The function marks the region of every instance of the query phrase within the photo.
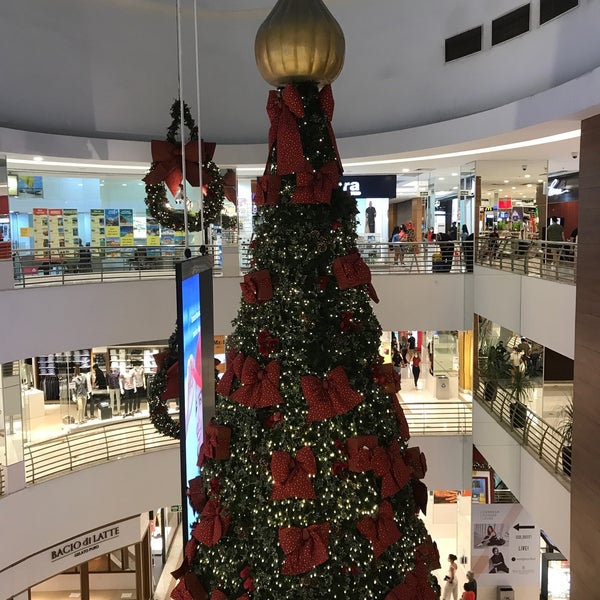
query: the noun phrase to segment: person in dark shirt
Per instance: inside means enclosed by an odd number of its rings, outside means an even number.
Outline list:
[[[467,581],[464,585],[464,591],[470,591],[474,592],[475,599],[477,599],[477,581],[475,580],[473,571],[470,570],[466,572]]]

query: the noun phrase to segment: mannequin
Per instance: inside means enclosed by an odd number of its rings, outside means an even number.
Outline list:
[[[133,368],[134,372],[134,378],[136,390],[135,395],[133,410],[134,413],[140,413],[140,402],[142,397],[145,397],[145,380],[144,369],[142,365],[137,365]]]
[[[81,424],[85,422],[85,415],[89,389],[87,379],[85,375],[81,373],[78,367],[75,370],[75,377],[71,380],[71,384],[77,404],[78,411],[77,416],[77,423]]]
[[[123,392],[120,375],[120,371],[116,363],[112,363],[109,371],[106,376],[109,390],[109,397],[112,408],[117,414],[121,412],[121,395]]]
[[[92,392],[93,387],[92,384],[92,374],[89,368],[82,368],[81,373],[85,377],[87,386],[87,408],[89,412],[89,419],[95,419],[95,412],[96,400]]]
[[[129,416],[133,416],[133,406],[136,392],[135,373],[132,367],[128,364],[126,371],[120,374],[120,380],[124,395],[124,408],[123,417]]]

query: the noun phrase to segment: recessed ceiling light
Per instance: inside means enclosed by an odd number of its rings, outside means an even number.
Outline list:
[[[83,183],[78,183],[78,186],[83,187]]]
[[[529,178],[532,176],[529,174],[525,174],[525,178]]]
[[[516,187],[513,186],[512,189],[515,190],[516,190]]]
[[[503,189],[501,188],[497,191],[502,192],[503,192]]]
[[[438,177],[439,182],[440,181],[444,181],[446,179],[443,177]]]
[[[102,188],[105,184],[104,183],[100,183],[100,185]]]
[[[508,184],[509,182],[509,180],[504,180],[503,182],[504,184]]]
[[[543,183],[543,180],[542,179],[538,179],[537,182],[539,183]]]
[[[530,188],[532,187],[532,184],[527,184],[527,187]]]
[[[410,172],[410,169],[406,168],[403,168],[402,171],[403,173],[407,173]]]
[[[458,173],[457,172],[453,172],[451,175],[455,177],[456,176],[458,176]]]
[[[122,183],[122,186],[126,187],[127,185],[127,183]]]
[[[451,189],[456,190],[459,188],[456,186],[455,186]]]
[[[44,160],[44,157],[42,156],[33,156],[33,160],[37,162],[40,162]]]

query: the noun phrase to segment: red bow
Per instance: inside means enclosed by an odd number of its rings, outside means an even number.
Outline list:
[[[417,479],[423,479],[427,470],[427,463],[425,455],[421,452],[419,447],[412,447],[407,449],[404,455],[404,461],[412,469],[412,476]]]
[[[279,542],[286,557],[282,569],[283,575],[296,575],[304,573],[328,560],[329,522],[315,524],[305,528],[295,527],[283,527],[279,529]]]
[[[234,347],[228,350],[226,357],[226,370],[216,386],[216,392],[224,396],[229,396],[234,379],[235,378],[240,379],[244,360],[244,356],[236,351]]]
[[[355,436],[357,437],[348,438],[346,443],[348,452],[348,467],[350,471],[357,472],[363,472],[373,469],[372,462],[374,449],[379,447],[377,436]]]
[[[342,366],[337,366],[322,380],[314,376],[301,376],[301,385],[303,394],[309,406],[307,421],[313,421],[321,420],[346,413],[363,401],[363,396],[350,387],[347,376]]]
[[[377,516],[373,518],[366,516],[360,519],[357,523],[357,528],[361,534],[368,538],[372,544],[374,555],[376,559],[390,546],[400,539],[402,535],[394,520],[393,508],[389,502],[385,501],[380,504]]]
[[[209,600],[208,595],[204,589],[198,577],[195,573],[188,571],[179,581],[177,585],[171,593],[171,598],[174,600]]]
[[[417,565],[413,570],[406,575],[404,583],[398,585],[386,595],[385,600],[435,600],[439,597],[430,586],[427,580],[427,570],[421,565]]]
[[[393,496],[405,486],[410,479],[411,473],[410,468],[405,464],[401,454],[398,442],[394,440],[388,448],[379,447],[374,450],[373,467],[375,475],[382,478],[381,487],[381,497],[384,498]]]
[[[196,540],[192,536],[185,545],[184,552],[184,556],[187,561],[187,565],[191,565],[193,562],[197,553],[198,544]]]
[[[244,301],[251,304],[266,302],[273,297],[273,289],[270,274],[268,270],[263,270],[244,275],[244,281],[240,283],[241,288]]]
[[[427,565],[428,569],[433,570],[441,568],[439,551],[436,542],[432,541],[430,536],[428,536],[428,541],[420,545],[415,548],[415,555],[418,561],[420,561]]]
[[[190,505],[195,513],[200,513],[203,509],[207,501],[207,497],[203,487],[203,479],[200,475],[188,481],[188,489],[187,493]]]
[[[373,370],[375,380],[385,393],[390,394],[394,394],[401,389],[401,381],[400,376],[394,369],[392,363],[376,364]]]
[[[201,467],[205,464],[207,458],[218,460],[227,460],[230,456],[230,451],[231,429],[225,426],[211,424],[206,427],[204,431],[204,438],[200,450],[197,464]]]
[[[369,295],[374,302],[379,303],[377,295],[371,283],[371,273],[369,268],[361,257],[357,250],[350,254],[336,258],[333,262],[333,270],[340,289],[348,289],[363,284],[367,284],[367,288]]]
[[[328,121],[328,131],[331,143],[335,151],[337,161],[338,162],[340,174],[343,170],[342,164],[337,146],[336,138],[332,128],[331,121],[333,117],[334,106],[334,102],[331,85],[329,84],[323,87],[319,95],[319,99],[321,108]]]
[[[151,148],[153,165],[151,171],[142,179],[145,183],[156,185],[164,181],[173,195],[177,193],[183,178],[181,144],[157,140],[151,140]],[[199,156],[197,140],[191,140],[184,146],[185,154],[186,179],[194,188],[200,185],[199,169]],[[216,144],[212,143],[205,143],[202,139],[202,161],[207,162],[212,160]],[[203,184],[208,184],[211,178],[207,171],[203,169]]]
[[[247,357],[244,362],[242,370],[241,380],[243,385],[239,388],[231,395],[231,399],[241,404],[251,408],[264,408],[270,406],[279,404],[283,402],[279,389],[280,368],[278,362],[274,360],[269,362],[266,367],[262,368],[254,357]]]
[[[271,500],[279,500],[291,498],[316,499],[315,493],[309,475],[315,475],[317,471],[315,458],[310,446],[305,446],[297,452],[295,459],[284,451],[274,451],[272,456],[271,467],[274,483]]]
[[[304,118],[304,109],[301,96],[296,88],[292,84],[287,84],[281,93],[272,89],[268,94],[267,111],[271,124],[269,132],[269,156],[271,156],[273,146],[277,144],[277,174],[282,175],[290,174],[304,170],[305,161],[301,139],[296,118]]]
[[[207,503],[201,514],[202,518],[192,530],[193,537],[199,542],[210,547],[216,545],[223,535],[225,535],[231,522],[231,517],[227,512],[226,508],[216,499],[210,499]]]
[[[281,191],[281,176],[275,175],[264,175],[257,178],[256,194],[255,192],[254,202],[256,206],[274,205],[278,203]]]
[[[223,177],[224,194],[227,199],[235,205],[237,206],[237,182],[236,171],[233,169],[227,169]]]
[[[338,164],[334,161],[331,161],[322,166],[318,172],[308,171],[298,172],[296,176],[296,188],[291,200],[294,204],[310,204],[321,203],[330,204],[332,191],[338,186],[338,181],[340,173]],[[311,169],[310,164],[307,168]]]
[[[408,424],[403,409],[398,400],[398,399],[395,395],[392,400],[392,410],[394,411],[399,427],[399,431],[401,439],[405,441],[408,441],[410,437],[410,433]]]
[[[426,515],[427,504],[428,500],[427,493],[427,487],[421,480],[413,479],[411,483],[413,495],[414,503],[415,501],[416,514],[418,514],[419,510],[425,515]]]

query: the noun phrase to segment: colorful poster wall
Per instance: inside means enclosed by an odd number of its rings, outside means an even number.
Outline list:
[[[106,247],[105,209],[91,209],[90,212],[91,245],[93,248]],[[93,252],[97,255],[99,252],[95,249]]]
[[[33,241],[35,249],[49,248],[50,244],[49,237],[49,224],[48,209],[42,208],[33,208]],[[35,255],[36,260],[41,260],[48,257],[50,254],[40,252]]]
[[[482,586],[534,586],[539,583],[540,547],[539,539],[540,533],[532,518],[520,504],[480,504],[472,503],[472,529],[473,533],[471,563],[475,577]]]
[[[48,222],[50,246],[53,248],[65,248],[65,243],[63,211],[63,209],[48,209]]]
[[[121,246],[130,247],[134,246],[134,232],[133,209],[120,209],[119,214],[119,221],[120,229],[119,233]]]

